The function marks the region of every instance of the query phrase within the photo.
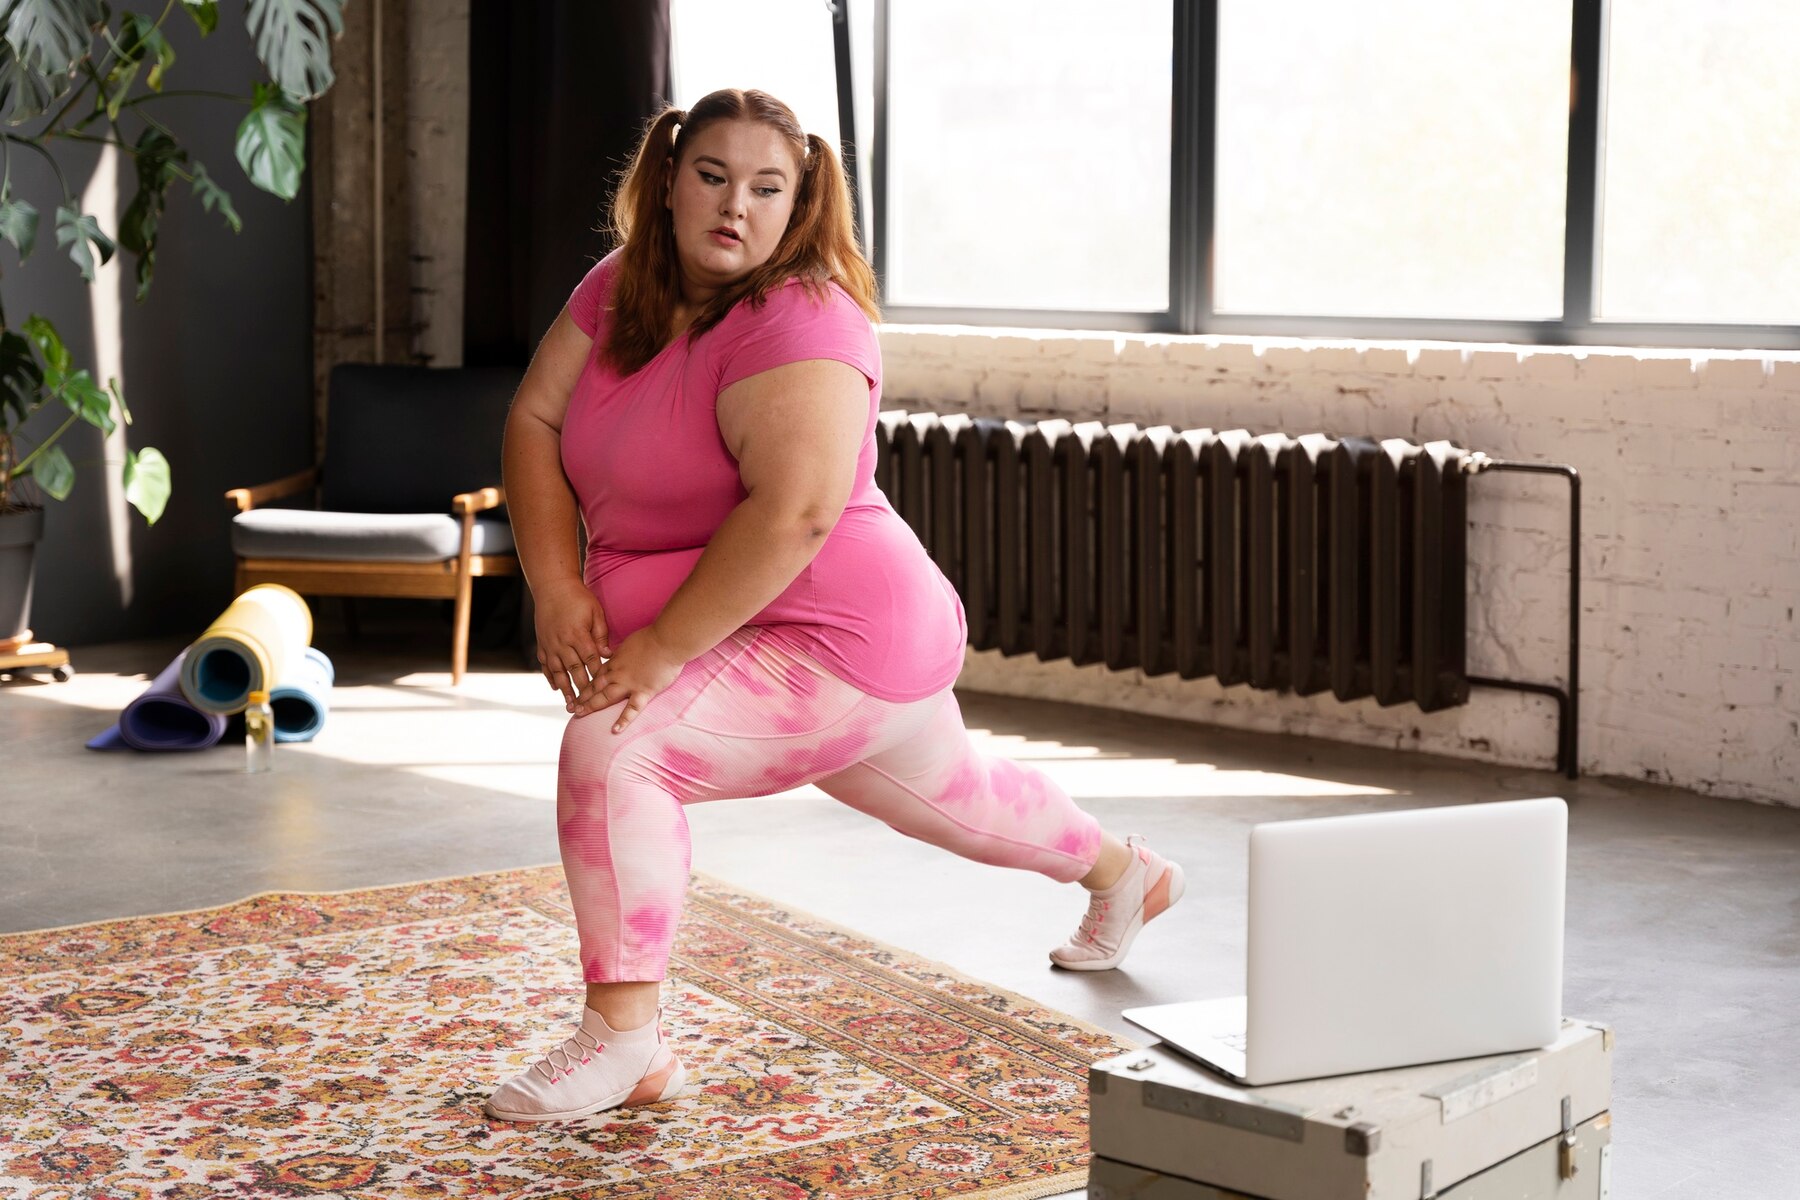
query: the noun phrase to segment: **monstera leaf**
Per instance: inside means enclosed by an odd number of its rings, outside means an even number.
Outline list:
[[[97,384],[86,370],[72,370],[72,357],[53,325],[40,315],[33,315],[25,324],[25,333],[36,346],[44,362],[43,380],[46,387],[75,415],[109,435],[117,428],[112,415],[115,397]]]
[[[23,65],[44,75],[66,74],[77,61],[86,55],[96,28],[106,20],[107,10],[101,0],[11,0],[4,13],[5,39]]]
[[[341,33],[343,0],[247,0],[247,23],[259,57],[278,86],[302,101],[325,93],[335,78],[330,65],[330,39]]]
[[[184,7],[201,31],[202,36],[208,35],[217,27],[218,17],[216,0],[184,0]]]
[[[89,243],[99,251],[101,264],[109,261],[115,249],[115,244],[100,228],[95,217],[82,213],[67,205],[57,207],[57,245],[69,247],[70,256],[88,282],[93,282],[96,276],[96,268]]]
[[[154,269],[159,224],[166,205],[167,190],[176,175],[178,164],[186,160],[186,153],[162,130],[152,127],[139,138],[135,154],[138,190],[120,221],[118,243],[137,256],[137,299],[142,300],[149,290]]]
[[[241,232],[242,222],[234,208],[229,194],[210,177],[203,164],[195,161],[192,166],[192,180],[194,193],[199,198],[203,208],[209,212],[217,208],[234,232]]]
[[[304,133],[305,111],[278,86],[257,84],[251,110],[240,124],[235,153],[246,174],[256,186],[288,200],[297,194],[304,166],[305,150]]]
[[[45,75],[21,63],[9,43],[0,39],[0,115],[10,124],[17,124],[42,114],[73,85],[67,72]]]
[[[172,490],[171,465],[156,448],[146,446],[135,452],[128,452],[123,472],[124,496],[146,519],[147,524],[154,525],[163,512]]]
[[[11,242],[18,251],[21,262],[28,258],[34,246],[39,217],[37,209],[28,202],[21,199],[9,198],[0,203],[0,236]]]
[[[18,331],[0,331],[0,418],[0,427],[16,428],[24,423],[39,402],[43,383],[43,372],[32,352],[31,344]]]
[[[29,472],[43,490],[53,498],[59,500],[66,499],[72,490],[74,482],[74,468],[62,446],[52,445],[42,449],[30,464]]]

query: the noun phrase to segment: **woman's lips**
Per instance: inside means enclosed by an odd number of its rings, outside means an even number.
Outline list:
[[[709,231],[709,236],[719,244],[729,246],[735,246],[740,244],[739,239],[730,235],[717,230]]]

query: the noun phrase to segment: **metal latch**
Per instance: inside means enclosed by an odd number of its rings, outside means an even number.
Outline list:
[[[1578,1143],[1572,1119],[1572,1097],[1564,1096],[1561,1102],[1561,1118],[1562,1132],[1559,1144],[1559,1172],[1562,1180],[1572,1180],[1578,1172],[1576,1154]]]

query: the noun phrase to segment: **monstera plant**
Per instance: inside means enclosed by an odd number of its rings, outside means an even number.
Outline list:
[[[172,88],[179,71],[165,23],[192,20],[202,36],[224,36],[217,0],[171,0],[142,12],[118,10],[102,0],[0,0],[0,236],[16,248],[21,263],[32,257],[46,212],[63,265],[93,283],[97,267],[121,249],[135,257],[136,298],[145,299],[157,269],[158,226],[173,192],[189,189],[192,199],[235,234],[242,226],[227,189],[181,145],[180,135],[164,117],[163,100],[199,95],[244,108],[236,139],[236,161],[252,185],[289,200],[297,194],[304,166],[305,101],[324,93],[332,83],[331,42],[341,31],[344,0],[245,0],[241,7],[245,29],[268,76],[247,96]],[[42,533],[41,495],[63,500],[75,484],[75,466],[58,439],[79,420],[109,433],[132,417],[117,379],[102,384],[74,358],[51,321],[37,314],[15,323],[0,286],[0,643],[21,634],[25,617],[8,614],[7,585],[29,602],[30,551]],[[68,144],[110,144],[135,162],[136,193],[110,233],[112,213],[84,213],[58,158]],[[153,524],[171,495],[171,465],[155,447],[139,446],[119,463],[125,497]],[[58,192],[33,198],[15,184],[13,163],[27,153],[48,161]],[[27,439],[25,423],[43,408],[67,414],[53,427]]]

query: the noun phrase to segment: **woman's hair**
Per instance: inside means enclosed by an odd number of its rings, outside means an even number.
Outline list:
[[[737,302],[748,297],[754,307],[791,276],[798,276],[812,294],[823,300],[827,282],[835,280],[874,322],[879,320],[874,273],[856,243],[850,194],[839,159],[825,138],[803,132],[788,105],[760,90],[721,89],[704,96],[687,113],[669,106],[652,120],[610,203],[611,226],[622,245],[612,297],[613,314],[604,357],[623,375],[641,368],[667,344],[681,290],[672,212],[665,205],[664,164],[678,168],[692,137],[716,121],[754,119],[779,132],[802,167],[790,223],[769,260],[715,297],[696,317],[686,332],[692,338],[716,325]]]

